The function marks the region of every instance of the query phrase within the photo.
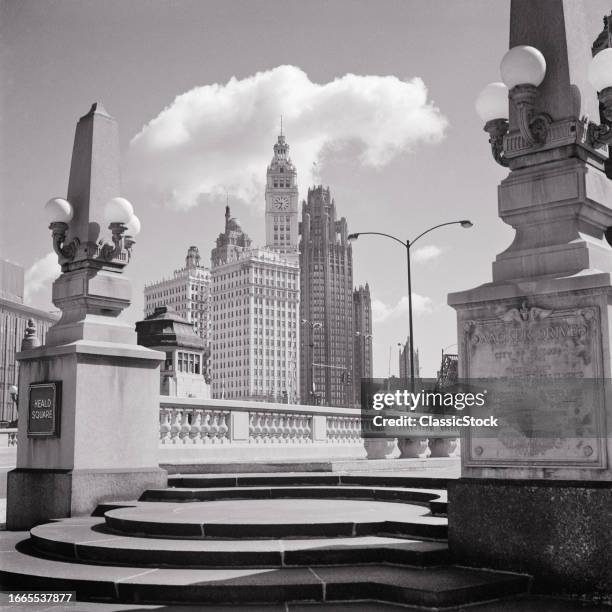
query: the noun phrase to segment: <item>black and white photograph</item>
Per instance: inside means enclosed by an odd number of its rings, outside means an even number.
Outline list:
[[[0,0],[0,612],[372,611],[612,612],[612,0]]]

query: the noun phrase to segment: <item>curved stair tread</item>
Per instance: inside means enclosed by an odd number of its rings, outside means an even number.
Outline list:
[[[245,540],[143,538],[134,536],[113,535],[98,529],[105,524],[93,516],[86,525],[81,521],[74,523],[69,519],[37,526],[30,531],[35,548],[46,554],[79,562],[161,565],[177,567],[202,566],[293,566],[314,563],[350,563],[354,564],[391,562],[422,566],[443,563],[448,559],[448,548],[445,543],[380,536],[362,536],[342,538],[318,538]]]
[[[100,599],[127,602],[183,602],[214,603],[304,601],[329,601],[371,599],[430,606],[466,603],[526,591],[527,577],[510,574],[468,569],[450,566],[421,569],[386,566],[285,568],[279,569],[185,569],[145,568],[134,566],[108,566],[62,561],[32,556],[27,539],[16,549],[16,544],[28,536],[24,531],[1,535],[0,572],[4,588],[48,589],[77,591],[79,598]]]
[[[162,506],[151,507],[145,504],[130,508],[121,508],[107,511],[104,517],[125,520],[177,523],[203,524],[207,523],[280,524],[302,522],[313,523],[360,522],[379,522],[390,520],[402,522],[408,520],[433,524],[446,524],[443,518],[428,516],[428,510],[422,506],[410,504],[399,504],[383,501],[353,500],[334,500],[333,505],[327,500],[304,498],[280,499],[250,500],[246,504],[241,500],[216,500],[208,502],[167,503]]]
[[[205,487],[216,486],[253,486],[287,484],[316,484],[336,486],[352,485],[413,487],[428,489],[444,489],[453,478],[444,477],[410,476],[385,473],[384,474],[344,472],[290,472],[276,473],[265,472],[261,473],[246,473],[224,474],[211,473],[197,474],[174,474],[169,476],[168,482],[170,487],[197,486]]]
[[[384,487],[349,485],[340,486],[324,485],[271,485],[267,486],[252,486],[248,487],[238,486],[229,487],[225,486],[213,487],[178,487],[149,489],[141,496],[140,501],[148,501],[192,499],[202,500],[207,499],[270,498],[295,497],[301,493],[319,497],[338,499],[349,498],[380,499],[386,501],[396,500],[400,502],[407,501],[427,503],[434,501],[443,503],[447,503],[447,491],[443,489],[427,489],[412,487]]]
[[[422,506],[404,503],[400,504],[374,500],[335,500],[331,505],[328,499],[291,498],[287,499],[265,499],[181,502],[142,502],[138,506],[111,509],[104,513],[107,527],[116,532],[133,535],[193,537],[250,538],[314,536],[330,537],[364,535],[380,535],[389,533],[437,538],[445,538],[447,534],[447,519],[429,514],[429,510]]]

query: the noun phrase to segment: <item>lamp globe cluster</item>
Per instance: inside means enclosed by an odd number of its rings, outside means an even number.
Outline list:
[[[546,61],[542,53],[535,47],[524,45],[520,45],[510,49],[503,57],[500,66],[500,71],[502,79],[509,90],[520,85],[531,85],[537,87],[542,83],[546,74]]]
[[[131,236],[136,236],[140,231],[141,226],[140,221],[134,213],[133,205],[126,199],[122,197],[116,197],[109,200],[104,207],[104,219],[107,224],[112,224],[119,223],[127,227],[126,233]]]
[[[611,87],[612,87],[612,48],[606,48],[595,55],[591,61],[588,71],[588,78],[592,86],[599,92]]]
[[[66,200],[62,198],[52,198],[44,205],[44,211],[48,224],[57,223],[68,223],[72,220],[73,214],[73,209],[70,203]]]
[[[504,83],[500,82],[494,82],[489,84],[481,91],[476,100],[476,110],[478,115],[484,124],[497,119],[508,119],[508,89]]]

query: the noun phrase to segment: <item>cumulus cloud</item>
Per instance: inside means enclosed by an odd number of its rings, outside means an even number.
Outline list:
[[[422,263],[434,259],[438,257],[442,254],[443,250],[439,247],[434,245],[428,245],[426,246],[415,250],[415,251],[411,256],[413,262]]]
[[[408,296],[403,296],[395,305],[391,306],[387,305],[382,301],[375,298],[372,302],[372,317],[374,323],[380,323],[408,317]],[[430,298],[413,293],[413,315],[419,315],[433,311],[433,303]]]
[[[213,84],[197,87],[179,96],[132,139],[126,162],[126,177],[130,183],[145,189],[157,202],[174,207],[190,207],[225,195],[226,191],[250,204],[262,204],[266,167],[272,155],[271,149],[279,128],[279,116],[283,115],[286,134],[302,185],[317,176],[326,151],[355,145],[357,164],[380,168],[401,153],[413,150],[417,144],[435,142],[443,138],[447,121],[428,98],[426,86],[420,78],[401,80],[394,76],[363,76],[348,74],[324,84],[313,83],[299,67],[284,65],[241,79],[233,78],[224,84]]]
[[[52,251],[43,257],[35,261],[29,269],[25,272],[24,287],[24,300],[26,303],[32,300],[35,294],[49,285],[51,281],[58,277],[61,271],[58,261],[57,255]]]

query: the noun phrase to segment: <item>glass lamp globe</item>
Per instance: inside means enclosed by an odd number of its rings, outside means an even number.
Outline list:
[[[595,55],[589,64],[588,73],[588,78],[593,87],[598,91],[602,91],[602,90],[612,86],[612,48],[607,48]]]
[[[140,232],[141,228],[141,223],[138,217],[133,213],[126,225],[127,229],[125,233],[129,236],[133,237],[137,236]]]
[[[539,86],[545,77],[546,71],[546,61],[542,53],[534,47],[522,45],[511,48],[502,59],[500,66],[501,77],[509,90],[518,85],[527,84],[535,86]]]
[[[73,216],[73,209],[70,203],[66,200],[62,198],[51,198],[45,205],[44,210],[48,223],[60,222],[69,223]]]
[[[476,111],[480,118],[484,123],[497,119],[508,119],[508,89],[504,83],[499,82],[495,82],[489,84],[481,91],[476,100]]]
[[[134,213],[133,206],[127,199],[120,197],[115,197],[107,202],[104,208],[104,219],[107,224],[118,223],[127,224]]]

